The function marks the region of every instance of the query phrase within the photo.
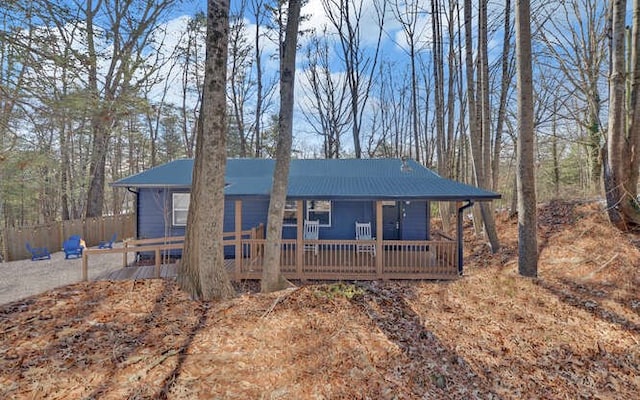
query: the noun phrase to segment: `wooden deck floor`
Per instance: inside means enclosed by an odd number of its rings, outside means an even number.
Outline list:
[[[96,277],[95,280],[128,280],[151,279],[157,278],[156,277],[155,265],[144,265],[142,266],[128,266]],[[160,278],[167,279],[175,279],[177,276],[177,272],[178,264],[165,264],[160,266]],[[234,260],[228,258],[225,262],[227,271],[232,272],[234,265]]]
[[[143,266],[129,266],[97,277],[96,280],[130,280],[149,279],[156,278],[155,266],[151,265],[145,265]],[[173,279],[177,277],[177,264],[170,264],[168,265],[161,265],[160,272],[160,278]]]

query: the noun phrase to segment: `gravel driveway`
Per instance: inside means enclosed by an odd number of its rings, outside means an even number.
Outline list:
[[[0,263],[0,305],[21,299],[29,296],[36,295],[57,287],[79,282],[82,278],[81,267],[83,259],[64,259],[64,252],[52,253],[52,259],[38,261],[24,260]],[[107,254],[91,255],[89,259],[88,271],[90,280],[94,280],[104,274],[122,268],[122,254],[116,253]]]

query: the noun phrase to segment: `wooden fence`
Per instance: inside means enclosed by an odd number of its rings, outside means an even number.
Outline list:
[[[28,241],[33,247],[47,247],[52,253],[60,250],[65,240],[72,235],[80,235],[85,240],[87,247],[96,246],[100,241],[109,240],[115,232],[119,241],[129,238],[135,237],[135,214],[123,214],[114,216],[76,220],[61,221],[43,225],[3,229],[0,233],[1,238],[0,255],[5,261],[12,261],[30,258],[31,256],[26,249],[25,245]]]

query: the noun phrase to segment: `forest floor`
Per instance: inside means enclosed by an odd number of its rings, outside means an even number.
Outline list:
[[[640,287],[638,237],[622,234],[611,227],[599,203],[555,202],[539,207],[540,248],[539,279],[521,278],[517,272],[517,221],[502,214],[496,218],[503,248],[495,255],[467,229],[465,277],[452,282],[351,282],[310,284],[270,295],[255,294],[255,281],[238,285],[238,296],[230,301],[203,303],[190,300],[172,281],[158,280],[78,283],[0,306],[0,398],[203,399],[498,399],[632,399],[640,393]]]

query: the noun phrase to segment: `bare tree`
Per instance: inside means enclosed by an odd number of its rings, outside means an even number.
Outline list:
[[[255,19],[255,32],[254,39],[256,82],[256,102],[255,107],[254,142],[255,157],[258,158],[262,157],[262,121],[263,115],[266,109],[265,105],[264,76],[262,62],[262,58],[263,52],[261,44],[261,39],[262,35],[260,30],[264,17],[266,11],[264,5],[263,0],[252,0],[251,2],[253,9],[253,15]]]
[[[198,120],[197,113],[201,106],[202,91],[203,85],[203,72],[204,58],[201,53],[199,44],[206,34],[206,17],[202,14],[197,14],[188,21],[185,31],[182,35],[182,44],[178,53],[182,69],[181,80],[181,124],[182,138],[187,157],[192,158],[194,154],[195,138],[195,134],[197,130]],[[189,100],[195,90],[196,100],[192,106],[189,105]]]
[[[517,180],[518,202],[518,268],[521,275],[531,277],[537,276],[538,253],[537,242],[537,226],[534,153],[534,140],[533,95],[530,14],[530,7],[529,0],[516,1],[516,49],[517,71],[518,105],[518,120],[519,124],[517,153],[518,167]]]
[[[472,16],[471,1],[465,0],[464,11],[466,46],[467,95],[469,107],[469,128],[474,177],[477,185],[486,189],[490,188],[488,176],[490,172],[490,115],[488,85],[487,22],[487,0],[481,0],[478,22],[479,27],[478,50],[478,80],[474,79],[473,47],[471,31]],[[493,252],[499,251],[499,243],[496,231],[494,217],[489,203],[481,202],[480,209],[485,230]],[[476,96],[481,97],[479,102]]]
[[[511,0],[505,0],[505,9],[503,30],[504,34],[502,52],[502,56],[500,61],[501,69],[501,81],[497,115],[493,138],[493,153],[491,162],[492,184],[492,188],[495,192],[498,188],[500,173],[500,157],[502,146],[502,136],[505,122],[509,92],[512,82],[514,71],[512,64],[513,60],[513,55],[511,50],[512,46],[511,40],[512,36],[511,13]]]
[[[347,130],[350,119],[348,100],[348,93],[344,75],[331,73],[330,49],[326,30],[321,37],[314,35],[309,42],[306,53],[305,85],[301,86],[309,101],[308,107],[303,107],[302,111],[305,118],[313,128],[316,133],[323,138],[323,152],[325,158],[339,158],[341,153],[342,137]]]
[[[411,125],[413,144],[409,149],[409,156],[415,155],[415,161],[420,162],[421,156],[420,135],[419,128],[417,62],[419,47],[419,40],[422,33],[419,22],[419,16],[422,12],[419,8],[419,1],[415,0],[401,1],[395,0],[392,10],[397,21],[400,23],[408,49],[410,68],[411,96],[411,105],[410,110],[412,122]],[[439,21],[439,12],[434,12],[435,7],[437,7],[438,0],[432,0],[432,19],[434,26],[440,26]],[[434,44],[434,50],[442,49]],[[439,41],[440,38],[434,38],[434,43]],[[438,56],[434,54],[434,64]],[[436,107],[439,105],[436,101]]]
[[[372,52],[365,52],[363,48],[362,25],[362,19],[365,9],[363,0],[322,0],[323,6],[329,20],[337,32],[340,45],[340,53],[345,70],[346,78],[350,93],[352,132],[355,156],[357,158],[362,158],[361,137],[361,131],[364,115],[379,57],[386,5],[385,1],[379,2],[374,0],[379,28],[375,44]]]
[[[151,34],[163,15],[176,0],[162,0],[154,2],[147,2],[140,8],[135,0],[127,0],[113,3],[100,0],[87,0],[79,9],[83,9],[86,26],[87,55],[82,57],[87,69],[88,90],[92,96],[92,109],[95,110],[91,121],[92,139],[91,161],[89,171],[90,179],[87,197],[86,217],[96,217],[102,215],[104,199],[106,167],[106,159],[111,133],[126,110],[125,102],[135,96],[139,84],[145,81],[152,70],[143,71],[141,66],[148,62],[147,57],[143,52],[153,38]],[[112,38],[108,56],[104,57],[104,50],[98,41],[102,34],[102,28],[108,32],[107,38]],[[101,64],[103,60],[108,61],[106,72],[103,76]]]
[[[585,112],[575,118],[586,133],[585,144],[587,151],[592,190],[599,189],[602,168],[600,153],[604,135],[600,121],[601,103],[600,87],[607,58],[606,2],[596,0],[572,0],[555,4],[549,12],[552,16],[542,15],[545,27],[538,30],[539,34],[546,46],[547,51],[558,65],[553,67],[563,75],[558,81],[558,86],[571,93],[572,97],[579,100]],[[581,115],[586,114],[586,119]]]
[[[226,143],[227,121],[226,98],[227,48],[229,32],[229,0],[208,0],[205,81],[199,127],[197,133],[196,151],[183,257],[178,279],[182,288],[194,298],[205,300],[231,298],[235,293],[227,275],[224,263],[224,246],[223,233],[224,211],[224,192],[226,161]]]
[[[283,218],[287,192],[292,143],[293,108],[295,75],[295,65],[301,4],[301,0],[289,0],[285,37],[280,49],[280,110],[278,123],[279,131],[276,152],[276,159],[268,215],[266,240],[261,288],[261,292],[272,292],[288,287],[289,283],[280,272],[280,261]]]
[[[606,149],[604,153],[604,183],[608,215],[611,222],[621,230],[629,230],[640,225],[640,215],[637,197],[638,193],[637,189],[640,160],[640,156],[637,150],[640,146],[640,1],[633,0],[633,17],[630,41],[629,59],[626,63],[629,67],[628,78],[625,70],[626,42],[626,26],[625,21],[627,4],[625,0],[612,1],[611,10],[611,68],[609,78],[609,114]],[[628,98],[628,114],[624,102]]]
[[[228,76],[229,83],[228,88],[228,98],[232,112],[232,127],[229,133],[235,133],[236,148],[231,154],[243,157],[255,153],[250,147],[250,140],[249,136],[253,130],[250,122],[246,118],[248,102],[256,88],[251,72],[254,63],[252,46],[248,41],[248,30],[244,14],[246,9],[246,0],[237,2],[237,8],[231,13],[231,21],[229,55],[230,72]]]

